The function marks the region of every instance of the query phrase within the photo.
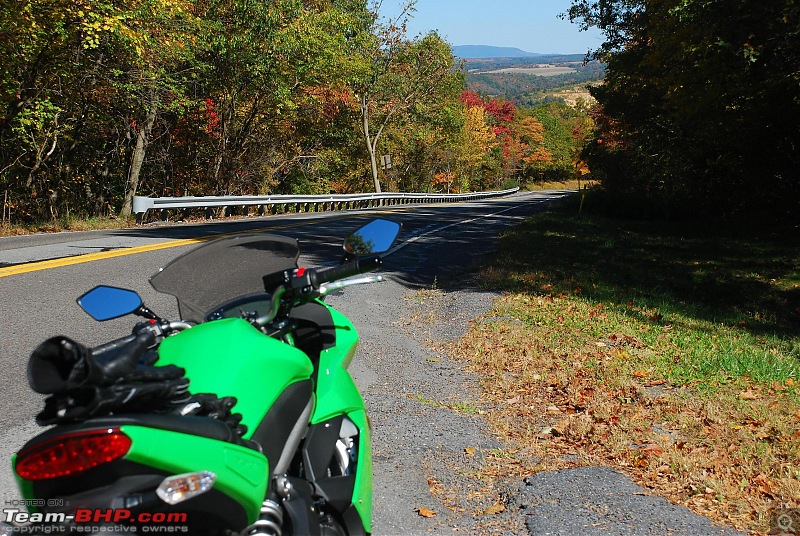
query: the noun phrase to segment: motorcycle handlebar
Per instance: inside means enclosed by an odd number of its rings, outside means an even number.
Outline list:
[[[145,323],[137,325],[132,334],[97,346],[91,349],[94,355],[99,355],[116,350],[125,346],[132,344],[144,335],[145,339],[144,342],[148,348],[154,346],[164,335],[164,328],[168,331],[176,331],[185,329],[192,326],[184,322],[170,322],[163,326],[156,324],[149,324]]]
[[[324,283],[349,277],[378,269],[382,264],[382,259],[378,256],[360,259],[346,263],[340,266],[315,270],[310,279],[311,283],[317,288]]]
[[[92,348],[92,353],[96,355],[101,354],[115,350],[132,343],[138,338],[139,334],[132,334],[127,336],[114,340],[108,342]]]

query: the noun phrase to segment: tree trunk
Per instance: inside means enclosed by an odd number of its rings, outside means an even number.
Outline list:
[[[364,135],[367,148],[370,158],[371,169],[375,187],[375,192],[380,193],[382,192],[378,175],[378,170],[376,154],[376,149],[378,138],[380,131],[373,141],[371,137],[369,125],[369,109],[366,95],[361,98],[362,124],[362,131]]]
[[[122,216],[130,216],[132,212],[132,200],[136,193],[139,183],[140,173],[143,165],[153,126],[158,113],[159,101],[157,92],[154,87],[151,91],[151,100],[149,109],[146,117],[145,124],[140,127],[137,137],[136,142],[131,158],[131,163],[127,180],[123,205],[120,214]]]

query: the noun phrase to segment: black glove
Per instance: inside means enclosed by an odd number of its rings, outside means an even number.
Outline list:
[[[115,413],[157,412],[171,409],[174,405],[185,404],[189,397],[188,389],[189,381],[185,377],[156,383],[138,383],[134,384],[122,383],[106,387],[90,386],[64,393],[55,394],[45,399],[45,408],[36,418],[37,423],[43,426],[84,420],[89,418],[109,415]]]
[[[27,374],[29,384],[34,391],[43,394],[49,394],[63,391],[84,384],[89,374],[88,364],[90,356],[90,350],[84,346],[66,337],[58,336],[49,339],[42,343],[34,350],[28,363]]]
[[[56,394],[91,386],[107,386],[122,382],[156,382],[179,378],[185,373],[184,369],[175,366],[155,367],[150,366],[157,358],[157,353],[148,350],[154,339],[152,333],[144,332],[125,344],[98,353],[64,336],[53,337],[38,346],[31,355],[28,366],[28,381],[34,391],[44,394]]]
[[[237,402],[237,398],[229,396],[221,398],[214,394],[206,393],[199,393],[191,396],[182,408],[176,408],[176,412],[182,415],[187,415],[206,416],[223,422],[231,428],[240,437],[247,433],[247,426],[241,424],[242,416],[240,413],[231,413],[231,410]]]

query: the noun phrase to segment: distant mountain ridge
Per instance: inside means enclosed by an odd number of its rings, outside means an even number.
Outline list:
[[[518,48],[510,47],[499,47],[484,45],[457,45],[452,47],[453,55],[459,58],[468,59],[503,58],[535,57],[543,55],[542,54],[527,52]]]

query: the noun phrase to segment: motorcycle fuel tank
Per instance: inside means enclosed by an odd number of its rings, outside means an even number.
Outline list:
[[[289,385],[310,378],[313,371],[312,362],[305,353],[289,345],[265,335],[244,319],[222,319],[201,324],[166,339],[160,344],[158,365],[175,365],[186,369],[186,377],[190,380],[189,389],[192,394],[213,393],[220,397],[233,396],[238,400],[232,411],[243,415],[242,423],[249,429],[244,438],[249,439],[274,402]]]

